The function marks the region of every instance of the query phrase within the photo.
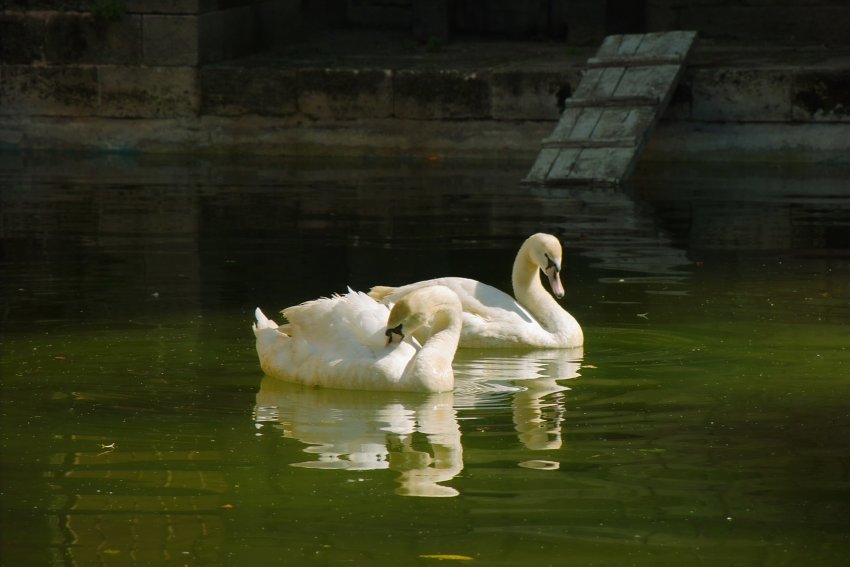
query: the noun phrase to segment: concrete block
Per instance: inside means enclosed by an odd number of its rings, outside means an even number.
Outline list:
[[[296,114],[298,93],[296,72],[291,69],[214,66],[204,66],[200,72],[201,96],[201,114],[206,115],[233,116],[252,114],[267,116],[290,116]]]
[[[807,71],[796,74],[792,84],[792,119],[797,121],[814,122],[850,122],[850,68],[842,68],[830,72],[822,71]],[[847,133],[848,139],[850,139],[850,132]]]
[[[198,115],[200,100],[198,81],[198,70],[193,67],[147,67],[101,66],[98,70],[100,86],[100,105],[96,115],[128,118],[142,117],[146,118],[159,117],[182,117]]]
[[[337,119],[384,118],[392,115],[393,109],[392,72],[385,70],[329,69],[300,69],[298,73],[298,110],[314,119]]]
[[[791,90],[791,75],[789,69],[705,68],[694,70],[693,76],[692,100],[692,115],[694,120],[727,122],[732,121],[762,122],[787,121],[791,116],[790,94]]]
[[[437,119],[456,119],[489,118],[491,114],[490,88],[488,80],[475,73],[451,70],[402,70],[394,73],[393,77],[394,115],[399,118],[408,118],[424,120]]]
[[[44,43],[45,23],[44,18],[27,14],[11,13],[0,13],[0,62],[8,64],[27,64],[42,61],[44,56]]]
[[[55,64],[125,64],[134,65],[141,63],[141,19],[137,16],[125,16],[117,21],[107,21],[95,18],[89,14],[77,13],[55,13],[48,17],[45,32],[45,58],[48,63]]]
[[[567,74],[546,72],[494,71],[492,75],[491,84],[492,115],[494,119],[503,120],[525,119],[530,120],[558,120],[566,98],[570,96],[574,85]]]
[[[53,116],[77,116],[92,114],[98,103],[98,90],[97,71],[95,67],[54,67],[4,66],[0,91],[0,114],[6,115]]]
[[[143,59],[145,64],[171,66],[197,65],[201,62],[200,51],[200,21],[197,16],[181,15],[144,15],[143,20]]]

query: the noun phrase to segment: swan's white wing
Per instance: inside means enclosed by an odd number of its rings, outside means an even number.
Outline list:
[[[344,297],[344,304],[339,307],[341,317],[345,319],[345,324],[348,330],[357,341],[367,346],[373,351],[382,350],[386,345],[386,327],[389,314],[389,308],[373,299],[364,293],[351,290]]]
[[[453,290],[458,296],[461,301],[464,313],[476,315],[485,320],[496,321],[502,321],[507,324],[537,324],[529,312],[515,301],[513,297],[494,287],[472,279],[455,277],[446,277],[423,281],[399,287],[385,297],[383,301],[390,305],[396,303],[400,298],[417,289],[432,285],[443,285]]]
[[[385,327],[389,312],[388,308],[362,293],[351,292],[345,295],[318,299],[288,308],[283,312],[289,321],[285,335],[272,328],[261,330],[257,337],[257,349],[264,371],[272,376],[308,385],[352,389],[397,389],[404,370],[417,350],[409,343],[386,345]],[[258,326],[265,324],[259,317]]]
[[[330,298],[323,298],[307,302],[286,309],[282,312],[289,322],[289,330],[293,338],[311,345],[314,349],[326,351],[333,350],[349,358],[363,356],[383,347],[385,340],[384,332],[389,312],[388,308],[362,293],[353,291],[343,296],[336,295]]]
[[[269,375],[285,380],[307,385],[334,388],[376,390],[433,390],[450,388],[451,384],[445,381],[453,378],[450,373],[447,377],[431,369],[432,363],[442,369],[442,365],[429,358],[418,366],[410,366],[417,352],[424,352],[415,341],[408,340],[390,345],[386,344],[386,325],[390,309],[363,293],[351,291],[345,295],[318,299],[288,308],[282,312],[289,322],[280,329],[257,309],[256,318],[257,350],[263,370]],[[440,354],[439,349],[429,351],[431,358]],[[450,354],[454,354],[455,341]],[[440,342],[437,349],[445,346]],[[455,334],[459,326],[455,323]]]
[[[513,297],[493,287],[474,280],[467,280],[475,284],[468,296],[462,299],[464,311],[478,315],[485,319],[496,320],[514,321],[528,323],[537,323],[529,312],[515,301]]]

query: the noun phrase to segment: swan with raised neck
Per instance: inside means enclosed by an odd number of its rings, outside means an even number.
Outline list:
[[[557,237],[543,233],[536,233],[525,240],[518,252],[513,265],[512,280],[515,298],[489,285],[467,278],[451,277],[437,278],[395,288],[382,286],[373,287],[369,295],[390,306],[412,291],[430,285],[443,285],[455,291],[463,306],[463,325],[459,347],[496,348],[571,348],[583,345],[583,331],[574,317],[559,305],[543,286],[540,280],[541,270],[546,276],[553,294],[559,298],[564,296],[564,290],[560,277],[562,266],[562,249]]]

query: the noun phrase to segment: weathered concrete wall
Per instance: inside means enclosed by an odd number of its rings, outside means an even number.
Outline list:
[[[94,1],[2,0],[0,16],[0,116],[55,117],[103,117],[144,118],[196,116],[200,108],[198,72],[200,65],[253,52],[263,44],[262,23],[269,26],[269,20],[285,22],[289,2],[238,0],[123,0],[124,12],[116,17],[106,17],[93,10]]]
[[[381,119],[439,120],[452,121],[475,120],[558,120],[560,104],[580,77],[580,69],[526,71],[517,69],[483,69],[479,71],[466,71],[458,69],[413,69],[285,68],[236,68],[217,66],[203,69],[201,73],[203,115],[230,116],[259,115],[298,118],[307,121],[335,121]]]
[[[698,49],[693,61],[665,117],[670,120],[724,123],[834,123],[850,124],[850,50],[837,51],[820,48],[788,47],[735,47],[717,45]]]
[[[360,35],[334,53],[330,42],[314,44],[307,50],[329,54],[304,60],[265,56],[230,59],[275,44],[287,43],[308,29],[303,20],[325,13],[328,22],[337,23],[356,7],[354,0],[171,0],[125,0],[126,12],[114,21],[91,14],[91,0],[0,0],[0,149],[73,149],[138,151],[301,153],[536,152],[557,121],[563,103],[579,82],[585,62],[596,46],[576,50],[561,43],[517,42],[449,43],[433,53],[420,49],[405,59],[391,46],[366,56],[346,57],[362,43]],[[744,149],[748,131],[753,145],[766,151],[810,148],[850,150],[850,49],[730,47],[702,40],[656,136],[671,138],[652,145],[658,150],[698,152],[697,146],[678,139],[687,131],[705,147]],[[663,25],[687,24],[689,9],[742,4],[728,0],[650,0],[647,13],[661,23],[663,13],[681,18]],[[572,10],[604,8],[603,0],[576,0],[567,6]],[[416,9],[418,0],[382,0],[386,4]],[[827,0],[795,0],[797,4],[839,8]],[[842,13],[826,10],[824,18]]]

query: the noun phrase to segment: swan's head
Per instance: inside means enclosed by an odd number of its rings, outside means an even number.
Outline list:
[[[389,316],[385,333],[389,344],[393,343],[394,335],[398,335],[398,342],[402,341],[406,334],[411,334],[423,326],[434,323],[434,319],[438,316],[450,313],[459,316],[462,309],[458,296],[450,289],[444,286],[435,285],[421,288],[414,291],[401,298],[393,307]]]
[[[527,239],[526,244],[531,261],[535,263],[544,273],[548,279],[551,290],[553,295],[558,298],[562,298],[565,293],[560,277],[562,262],[562,247],[557,237],[549,234],[541,233],[537,233]]]

